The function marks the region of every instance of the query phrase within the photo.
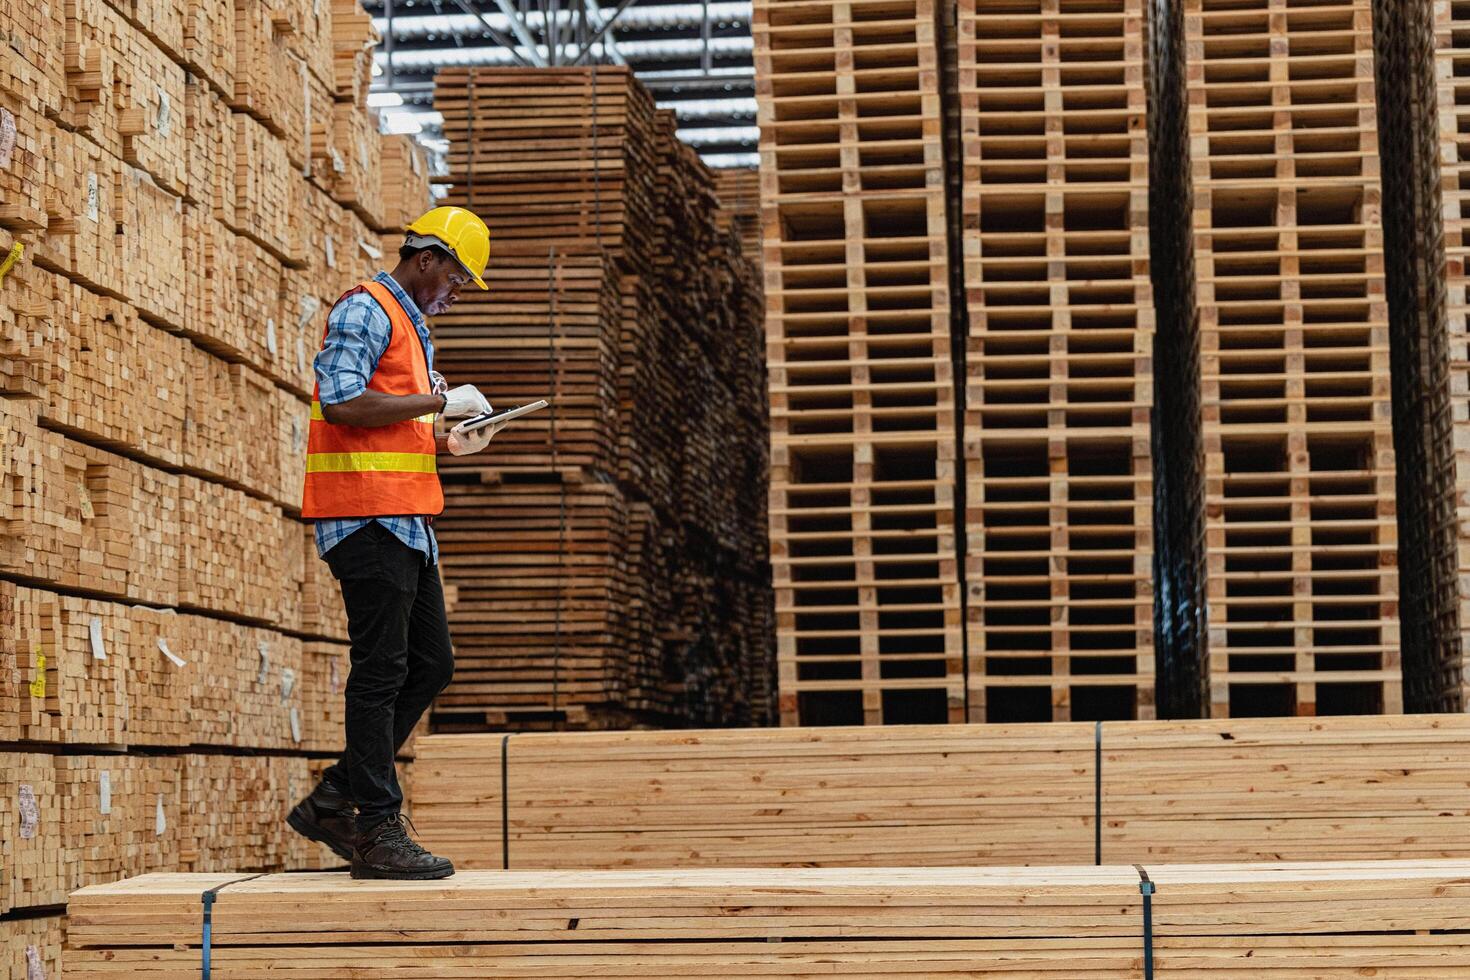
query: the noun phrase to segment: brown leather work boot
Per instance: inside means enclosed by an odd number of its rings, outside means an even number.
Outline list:
[[[407,818],[398,813],[360,835],[352,858],[351,877],[360,879],[428,880],[446,878],[455,872],[450,860],[432,854],[413,841],[406,828]]]
[[[341,858],[348,861],[352,859],[355,840],[355,808],[353,802],[339,791],[324,782],[293,808],[287,819],[288,825],[302,836],[325,845]]]

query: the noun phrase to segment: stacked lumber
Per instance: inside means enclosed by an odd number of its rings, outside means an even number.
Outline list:
[[[1154,884],[1146,898],[1139,867],[1085,867],[973,869],[794,869],[658,872],[466,872],[440,883],[344,884],[341,875],[153,875],[73,893],[66,952],[69,977],[174,976],[199,968],[201,892],[213,890],[210,966],[221,978],[256,975],[285,960],[305,980],[362,972],[418,969],[472,975],[667,977],[820,975],[857,978],[912,972],[934,977],[1060,977],[1137,975],[1157,968],[1166,975],[1267,977],[1362,976],[1420,977],[1470,964],[1470,941],[1463,935],[1466,861],[1177,866],[1142,870]]]
[[[1470,718],[1425,716],[1062,723],[801,730],[435,735],[418,745],[415,818],[427,844],[467,869],[819,866],[921,866],[1159,862],[1470,858],[1470,811],[1462,797],[1462,773],[1470,758]]]
[[[1316,7],[1310,16],[1286,16],[1268,0],[1225,6],[1194,0],[1186,4],[1187,48],[1198,53],[1189,80],[1189,126],[1193,135],[1194,241],[1202,354],[1211,714],[1395,713],[1402,710],[1394,462],[1371,3],[1366,0]]]
[[[728,168],[715,171],[716,188],[720,204],[720,219],[722,227],[734,228],[740,237],[743,253],[759,266],[762,258],[762,243],[760,225],[760,192],[759,171],[755,168]]]
[[[433,206],[428,158],[423,147],[407,135],[384,136],[381,147],[380,166],[382,213],[383,222],[378,229],[386,234],[400,231]]]
[[[931,0],[756,4],[753,14],[760,148],[772,444],[770,512],[782,723],[829,724],[961,721],[965,712],[963,629],[955,523],[957,425],[950,334],[949,268],[935,8]]]
[[[970,718],[981,722],[1151,717],[1154,712],[1152,461],[1149,449],[1154,315],[1148,263],[1148,150],[1144,119],[1144,18],[1141,0],[1097,11],[1028,1],[980,4],[969,0],[959,5],[959,92],[962,133],[965,279],[969,326],[966,348],[965,451]]]
[[[516,69],[445,70],[437,77],[436,100],[450,144],[448,202],[474,208],[488,221],[493,245],[487,292],[471,291],[433,324],[437,366],[454,383],[476,383],[497,406],[548,398],[552,407],[506,428],[488,454],[444,462],[446,512],[437,524],[447,584],[459,593],[450,621],[457,655],[456,679],[438,701],[435,720],[441,728],[473,731],[489,726],[606,728],[639,724],[739,724],[763,720],[769,709],[769,635],[762,494],[766,468],[764,394],[757,320],[761,286],[733,231],[720,225],[713,175],[676,137],[673,114],[654,111],[651,97],[626,69],[601,67],[529,72]]]
[[[321,865],[320,847],[288,840],[283,815],[310,788],[308,758],[340,751],[346,632],[338,588],[316,556],[310,528],[298,519],[313,356],[330,300],[379,268],[383,239],[354,208],[372,211],[382,149],[363,85],[337,86],[337,49],[370,69],[371,23],[355,1],[265,0],[72,0],[62,3],[0,2],[6,57],[0,60],[0,261],[0,442],[0,745],[0,929],[7,953],[0,976],[59,976],[60,905],[71,887],[156,870]],[[311,155],[318,130],[330,145],[352,139],[346,184]]]
[[[4,950],[5,959],[0,962],[0,980],[43,980],[62,977],[62,959],[65,933],[64,916],[49,915],[10,920],[0,920],[0,949]]]

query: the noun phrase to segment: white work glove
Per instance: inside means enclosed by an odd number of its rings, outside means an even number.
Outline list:
[[[466,423],[460,423],[451,430],[447,438],[447,447],[454,456],[462,456],[479,452],[485,449],[505,423],[495,424],[472,430],[463,429]]]
[[[446,403],[442,414],[448,418],[467,418],[491,413],[492,409],[491,405],[484,395],[473,385],[465,384],[445,391]]]

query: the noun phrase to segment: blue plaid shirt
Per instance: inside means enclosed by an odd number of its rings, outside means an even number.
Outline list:
[[[364,392],[391,340],[392,326],[387,313],[369,293],[363,292],[352,295],[334,307],[328,317],[328,328],[323,347],[314,360],[314,369],[319,388],[319,399],[323,405],[339,404],[351,400]],[[384,516],[380,517],[319,520],[315,522],[315,539],[319,556],[323,556],[349,535],[373,521],[382,525],[407,546],[423,553],[428,564],[437,564],[437,541],[423,516]],[[428,368],[432,371],[434,351],[425,318],[415,303],[388,273],[380,272],[374,280],[387,287],[408,314],[423,344]]]

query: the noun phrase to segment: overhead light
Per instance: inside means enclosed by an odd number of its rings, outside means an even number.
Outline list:
[[[367,103],[370,108],[401,107],[404,103],[404,99],[399,93],[390,91],[369,92]]]

